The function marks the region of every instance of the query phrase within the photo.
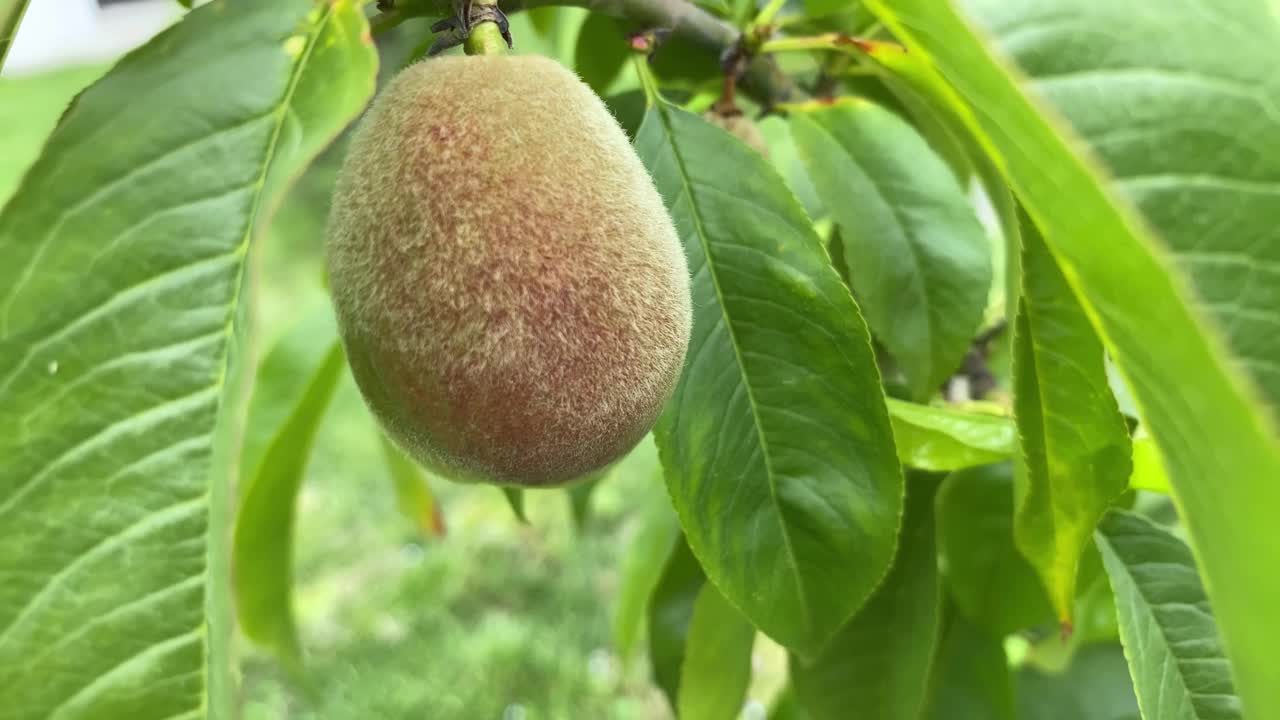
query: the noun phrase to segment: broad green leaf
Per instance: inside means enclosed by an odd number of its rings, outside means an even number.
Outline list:
[[[1017,316],[1014,345],[1014,403],[1022,450],[1016,493],[1014,529],[1018,548],[1031,561],[1045,585],[1060,622],[1069,627],[1072,620],[1078,564],[1102,513],[1126,488],[1131,468],[1129,433],[1109,387],[1101,344],[1057,265],[1033,227],[1022,233],[1022,295]]]
[[[1069,666],[1061,673],[1050,673],[1031,668],[1021,669],[1015,677],[1018,720],[1141,720],[1121,648],[1113,643],[1082,648],[1073,658]]]
[[[668,557],[679,533],[678,523],[665,494],[653,493],[649,498],[635,535],[626,543],[629,550],[622,561],[616,605],[613,618],[613,637],[617,655],[625,661],[630,659],[641,631],[650,599],[664,571]]]
[[[528,520],[525,509],[525,498],[523,488],[504,486],[500,488],[513,514],[521,524],[528,524]]]
[[[898,550],[892,569],[864,607],[837,634],[815,661],[806,664],[793,656],[790,663],[790,678],[803,707],[814,720],[845,720],[856,707],[858,716],[886,720],[917,720],[921,714],[932,661],[939,634],[941,589],[938,577],[933,508],[938,481],[934,476],[920,474],[908,477],[905,512]]]
[[[397,507],[401,514],[423,534],[441,537],[445,535],[446,529],[443,515],[425,472],[379,430],[379,436],[389,474],[393,483]]]
[[[1096,537],[1117,600],[1122,638],[1142,715],[1148,720],[1237,720],[1246,716],[1233,686],[1232,665],[1224,654],[1210,604],[1197,574],[1192,552],[1184,543],[1140,515],[1113,510],[1104,517]]]
[[[1017,430],[1011,418],[910,403],[890,398],[887,402],[899,457],[903,465],[929,471],[950,471],[1007,460],[1014,456],[1018,449]]]
[[[927,708],[922,717],[928,720],[1015,720],[1013,684],[1001,637],[969,621],[953,607],[944,606],[939,644],[932,664]]]
[[[678,533],[665,559],[661,575],[648,603],[649,657],[653,673],[653,681],[665,694],[672,708],[677,708],[687,638],[697,599],[706,581],[706,576],[683,536]]]
[[[988,147],[998,152],[1007,175],[1130,386],[1159,449],[1203,568],[1246,706],[1257,716],[1280,714],[1280,687],[1270,671],[1280,639],[1280,623],[1271,622],[1280,603],[1280,576],[1257,569],[1280,566],[1280,543],[1259,541],[1272,533],[1274,508],[1280,507],[1280,433],[1271,414],[1243,376],[1245,368],[1274,403],[1279,375],[1271,372],[1280,336],[1257,328],[1276,323],[1275,278],[1280,224],[1271,221],[1276,156],[1265,151],[1278,129],[1271,69],[1280,31],[1280,17],[1269,0],[1188,0],[1138,5],[1092,0],[1072,0],[1070,14],[1043,15],[1061,7],[1022,0],[968,0],[963,6],[983,22],[980,34],[946,0],[869,0],[869,5],[914,51],[929,59],[972,109]],[[1030,82],[983,40],[994,36],[1039,82]],[[1213,42],[1187,42],[1186,28],[1206,25],[1213,26]],[[1109,182],[1091,158],[1100,156],[1120,180]],[[1143,217],[1118,197],[1122,193],[1142,206]],[[1055,120],[1065,114],[1073,128]]]
[[[1170,493],[1169,479],[1155,443],[1149,436],[1143,435],[1134,436],[1132,458],[1133,469],[1129,482],[1131,488],[1137,490],[1144,490],[1166,494]]]
[[[735,720],[745,703],[751,678],[752,651],[756,630],[738,610],[728,603],[713,585],[704,582],[695,602],[691,621],[689,626],[678,697],[678,717],[682,720]]]
[[[948,167],[911,126],[890,111],[863,100],[851,99],[814,112],[792,114],[791,123],[796,143],[820,197],[840,226],[849,281],[873,334],[887,348],[902,369],[915,400],[932,397],[945,379],[959,366],[982,319],[988,298],[992,276],[990,243],[966,192]]]
[[[1053,621],[1054,614],[1045,591],[1034,570],[1013,544],[1013,476],[1009,463],[1001,463],[955,472],[943,483],[937,498],[937,539],[942,569],[949,591],[961,614],[998,637]]]
[[[242,500],[236,520],[233,547],[234,591],[238,618],[245,636],[270,650],[286,662],[295,666],[301,664],[301,653],[292,611],[292,564],[293,530],[297,497],[315,436],[336,386],[346,366],[341,346],[335,341],[320,356],[302,395],[263,453]]]
[[[18,28],[25,13],[29,0],[0,0],[0,70],[2,70],[9,51],[17,34]]]
[[[661,103],[650,111],[635,143],[671,213],[683,241],[693,278],[694,327],[682,380],[655,430],[669,490],[691,547],[717,588],[760,629],[802,656],[814,654],[869,596],[891,562],[902,503],[902,479],[869,339],[857,309],[799,205],[766,160],[723,131],[689,114]]]
[[[633,52],[617,20],[604,14],[591,13],[580,27],[575,48],[573,64],[578,75],[599,95],[603,96],[619,75]]]
[[[356,115],[372,92],[376,61],[361,8],[342,0],[318,6],[308,0],[232,3],[208,3],[125,58],[73,103],[0,217],[0,491],[0,668],[0,694],[5,710],[23,717],[156,719],[230,716],[227,505],[236,462],[225,450],[234,444],[238,370],[227,358],[244,353],[237,335],[244,261],[251,237],[290,179]]]

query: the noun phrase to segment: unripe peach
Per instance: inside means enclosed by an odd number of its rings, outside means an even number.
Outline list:
[[[329,229],[328,262],[332,292],[349,361],[364,398],[392,437],[420,462],[459,479],[527,486],[561,485],[606,466],[633,447],[649,430],[679,378],[692,324],[688,270],[676,231],[653,184],[616,121],[587,86],[554,61],[526,55],[434,58],[409,67],[387,85],[357,129],[335,191]]]

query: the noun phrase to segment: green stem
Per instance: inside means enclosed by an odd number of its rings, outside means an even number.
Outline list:
[[[648,64],[648,58],[642,54],[636,54],[633,58],[634,66],[646,99],[646,108],[651,108],[660,101],[660,95],[657,83]]]
[[[786,0],[770,0],[768,4],[758,13],[752,23],[752,28],[757,28],[770,25],[775,17],[785,4]]]
[[[800,37],[787,37],[768,40],[761,44],[759,52],[764,54],[784,52],[822,50],[854,54],[864,54],[869,46],[869,42],[840,33],[827,33],[819,35]]]
[[[505,40],[502,36],[497,24],[491,21],[485,21],[473,26],[468,37],[464,42],[464,50],[467,55],[502,55],[509,51]]]
[[[503,0],[502,6],[509,15],[518,11],[548,6],[567,6],[582,7],[594,12],[625,20],[636,26],[650,29],[663,28],[670,29],[674,35],[702,48],[717,58],[727,49],[736,43],[740,34],[738,29],[686,0]],[[743,81],[742,89],[765,106],[802,94],[791,79],[779,71],[772,58],[756,58]],[[443,13],[435,0],[396,0],[395,10],[374,16],[371,21],[374,33],[379,34],[395,27],[409,17],[440,17]]]

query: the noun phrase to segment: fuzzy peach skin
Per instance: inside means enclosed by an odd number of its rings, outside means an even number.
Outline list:
[[[532,487],[563,484],[605,467],[631,449],[649,430],[678,381],[692,324],[687,259],[663,202],[620,127],[594,93],[568,70],[545,58],[508,56],[432,58],[409,67],[388,84],[356,130],[334,194],[328,234],[328,269],[343,340],[355,378],[370,407],[393,438],[423,464],[457,479]]]

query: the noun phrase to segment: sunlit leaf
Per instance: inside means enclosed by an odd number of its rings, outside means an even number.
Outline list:
[[[913,52],[929,59],[971,109],[986,146],[997,153],[1011,184],[1032,217],[1130,387],[1160,452],[1203,567],[1244,701],[1254,715],[1280,714],[1280,687],[1271,672],[1280,624],[1265,621],[1280,604],[1280,576],[1257,568],[1280,566],[1280,544],[1255,541],[1272,533],[1274,508],[1280,507],[1280,436],[1274,412],[1280,392],[1280,374],[1274,371],[1280,337],[1275,331],[1280,224],[1274,221],[1278,155],[1262,151],[1280,137],[1272,75],[1274,49],[1280,41],[1280,18],[1270,0],[1178,0],[1150,4],[1084,0],[1050,4],[1027,0],[965,0],[963,17],[947,0],[868,0],[868,4]],[[1186,42],[1186,28],[1206,25],[1213,26],[1212,42]]]
[[[751,677],[752,651],[756,630],[737,609],[730,605],[714,586],[704,583],[695,602],[688,632],[678,700],[678,717],[682,720],[735,720],[744,705]]]
[[[889,398],[888,405],[899,457],[904,465],[928,471],[950,471],[1007,460],[1016,454],[1018,449],[1017,431],[1012,418],[909,403]]]
[[[308,380],[287,418],[276,431],[251,476],[237,515],[233,545],[234,590],[238,619],[246,636],[269,649],[290,664],[297,665],[301,662],[301,653],[292,610],[292,559],[294,522],[298,493],[316,433],[335,388],[346,367],[345,357],[338,342],[331,342],[328,348],[322,349],[312,370],[305,375]]]
[[[665,494],[653,494],[640,518],[640,525],[628,545],[629,550],[623,558],[613,620],[613,635],[616,652],[625,662],[632,654],[641,631],[650,599],[664,571],[668,556],[679,535],[678,523]]]
[[[1126,489],[1131,468],[1129,433],[1110,389],[1105,371],[1103,348],[1055,262],[1033,227],[1022,234],[1022,294],[1016,319],[1014,369],[1015,412],[1022,444],[1022,463],[1018,476],[1014,531],[1018,547],[1037,570],[1048,591],[1060,622],[1069,627],[1072,620],[1078,565],[1099,518],[1115,498]]]
[[[380,440],[389,474],[393,483],[397,507],[402,515],[416,527],[422,534],[440,537],[447,533],[443,514],[427,477],[421,468],[389,439],[380,433]]]
[[[291,178],[357,114],[372,92],[376,61],[360,6],[341,0],[318,7],[309,0],[237,3],[209,2],[125,58],[75,101],[0,217],[0,491],[0,684],[3,708],[20,717],[105,718],[222,718],[232,714],[229,602],[229,513],[239,415],[241,283],[250,238]]]

